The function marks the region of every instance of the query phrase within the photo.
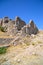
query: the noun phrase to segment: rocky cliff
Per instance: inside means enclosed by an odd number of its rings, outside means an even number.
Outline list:
[[[36,25],[35,25],[33,20],[30,20],[29,24],[26,24],[20,17],[16,17],[15,20],[10,19],[7,17],[2,18],[4,19],[0,19],[0,26],[4,27],[6,32],[7,32],[7,34],[11,35],[9,34],[13,35],[17,34],[20,30],[21,34],[29,34],[29,35],[33,34],[37,34],[38,33],[38,29]]]

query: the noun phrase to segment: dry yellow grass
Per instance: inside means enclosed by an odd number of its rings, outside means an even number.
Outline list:
[[[8,33],[2,32],[0,30],[0,38],[14,38],[16,36],[8,35],[6,34]]]
[[[43,65],[43,32],[42,33],[41,32],[36,35],[35,35],[35,37],[33,37],[32,36],[31,37],[29,36],[29,37],[24,37],[24,38],[22,37],[22,39],[21,39],[21,45],[20,42],[18,40],[19,44],[17,46],[12,45],[10,47],[8,47],[6,54],[0,55],[0,65]],[[4,36],[4,33],[2,33],[0,32],[0,38],[2,36],[3,38],[12,38],[12,36]],[[27,42],[28,44],[26,44]],[[25,43],[23,44],[23,43]],[[3,34],[3,35],[2,35]],[[28,45],[29,44],[29,45]]]

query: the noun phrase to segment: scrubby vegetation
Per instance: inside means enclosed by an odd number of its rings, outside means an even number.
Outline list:
[[[0,31],[5,32],[4,29],[4,27],[0,26]]]
[[[0,54],[2,54],[6,53],[7,49],[6,47],[0,47]]]

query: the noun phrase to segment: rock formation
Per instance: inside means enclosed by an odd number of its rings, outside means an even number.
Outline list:
[[[22,28],[22,34],[25,33],[30,35],[33,34],[37,34],[38,30],[38,29],[34,23],[33,20],[30,20],[30,23],[26,25]]]
[[[38,29],[33,21],[34,20],[30,20],[30,24],[29,22],[30,28],[30,33],[33,34],[37,34],[38,30]]]
[[[7,17],[2,18],[4,19],[0,19],[0,25],[5,28],[5,31],[10,35],[14,35],[18,33],[20,30],[22,34],[29,34],[29,35],[33,34],[37,34],[38,30],[38,29],[34,23],[33,20],[32,21],[31,19],[29,24],[27,24],[22,20],[18,17],[15,18],[15,20],[10,19]]]
[[[8,17],[4,17],[2,20],[3,22],[2,26],[5,27],[5,26],[8,27],[9,18]]]
[[[26,23],[18,17],[16,17],[15,21],[15,25],[16,25],[18,30],[22,30],[21,29],[25,24],[26,26]]]
[[[14,35],[18,33],[18,31],[20,31],[23,26],[27,24],[18,17],[16,17],[16,19],[12,21],[12,20],[8,22],[8,33],[12,35]]]
[[[0,19],[0,25],[1,27],[3,23],[2,20],[3,19]]]

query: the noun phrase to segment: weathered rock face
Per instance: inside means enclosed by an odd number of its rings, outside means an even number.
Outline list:
[[[16,17],[16,18],[13,22],[12,19],[9,23],[8,21],[8,33],[12,35],[16,35],[21,29],[24,25],[25,25],[27,24],[18,17]]]
[[[26,32],[26,26],[24,26],[23,28],[22,26],[21,33],[24,35]]]
[[[8,32],[6,33],[10,33],[8,34],[13,36],[17,34],[18,32],[18,30],[16,26],[14,25],[13,29],[12,27],[10,27],[8,28]]]
[[[15,21],[15,25],[17,25],[17,29],[20,30],[21,30],[21,29],[25,24],[26,26],[26,23],[18,17],[16,17]]]
[[[3,23],[2,20],[3,19],[0,19],[0,25],[1,27]]]
[[[29,35],[33,34],[37,34],[38,30],[38,29],[34,23],[33,20],[30,20],[30,23],[26,25],[26,23],[18,17],[15,18],[15,20],[10,19],[7,17],[2,18],[4,19],[0,19],[0,25],[3,27],[5,27],[6,32],[11,35],[13,35],[17,34],[20,30],[23,35],[25,34],[29,34]]]
[[[14,28],[15,21],[11,19],[7,18],[9,17],[5,17],[2,19],[2,23],[1,21],[2,25],[0,25],[6,29],[7,30],[4,30],[8,32]]]
[[[30,27],[34,28],[34,24],[35,25],[33,21],[34,20],[30,20],[29,24],[30,26]]]
[[[33,34],[37,34],[38,30],[38,29],[34,23],[32,19],[29,24],[22,28],[22,33],[25,33],[30,35]]]
[[[8,17],[4,17],[4,23],[8,23],[9,22],[9,18]]]
[[[2,26],[5,27],[6,26],[7,27],[8,26],[9,18],[8,17],[4,17],[3,19],[3,23]]]
[[[7,28],[7,32],[15,28],[16,26],[18,30],[18,31],[22,29],[21,28],[25,25],[26,25],[26,23],[18,17],[17,16],[15,20],[14,20],[7,18],[9,17],[4,17],[2,20],[2,22],[0,24],[2,23],[2,27],[6,27]]]
[[[29,25],[30,24],[26,25],[26,34],[30,34],[30,29]]]
[[[30,24],[29,22],[30,28],[30,33],[33,34],[37,34],[38,30],[38,29],[34,23],[33,20],[30,20]]]

